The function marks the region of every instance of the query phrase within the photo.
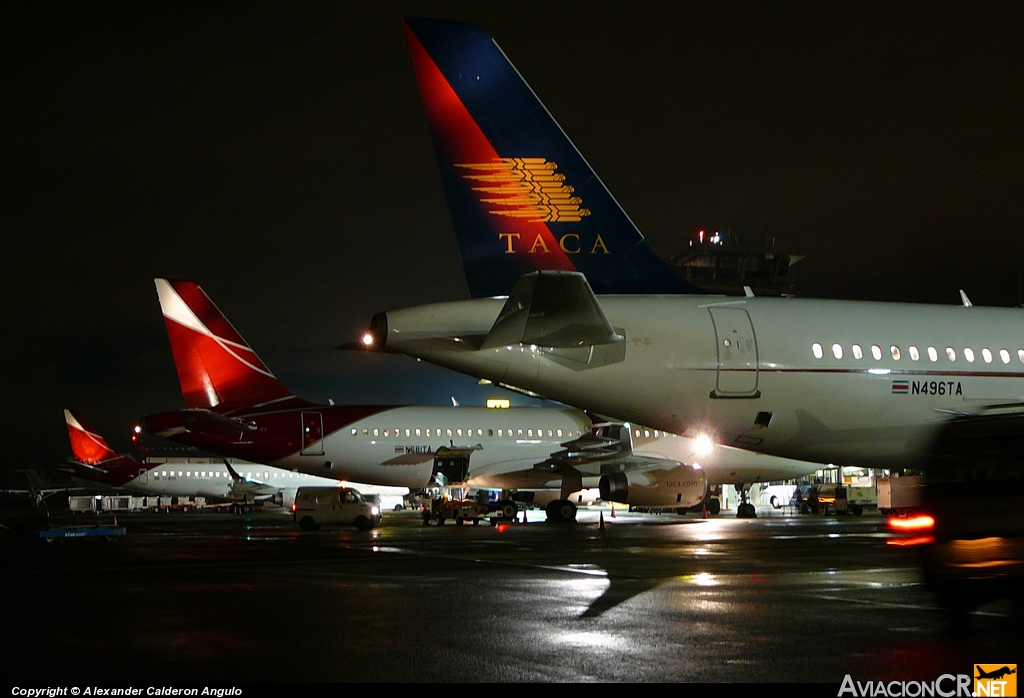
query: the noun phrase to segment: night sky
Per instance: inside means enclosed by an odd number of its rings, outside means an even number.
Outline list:
[[[307,399],[373,403],[475,404],[500,391],[408,359],[341,352],[331,348],[355,338],[375,311],[468,297],[400,21],[405,14],[470,21],[492,34],[653,245],[663,255],[681,250],[696,229],[731,231],[741,244],[774,240],[778,249],[808,256],[795,270],[802,296],[956,303],[961,286],[976,304],[1020,304],[1024,253],[1022,114],[1024,3],[635,3],[547,2],[185,3],[5,3],[0,10],[0,166],[3,243],[2,468],[63,462],[69,452],[61,409],[78,408],[121,450],[128,450],[130,428],[141,415],[183,407],[153,283],[154,276],[196,279],[284,383]]]

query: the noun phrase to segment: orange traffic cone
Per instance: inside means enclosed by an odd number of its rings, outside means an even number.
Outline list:
[[[525,508],[523,511],[522,523],[525,524],[527,523],[527,511]]]
[[[616,518],[615,511],[614,503],[611,508],[611,515],[610,513],[611,518]]]
[[[707,519],[707,511],[706,504],[702,506],[702,519]]]
[[[603,515],[603,511],[602,510],[599,514],[599,529],[601,530],[605,530],[605,523]]]

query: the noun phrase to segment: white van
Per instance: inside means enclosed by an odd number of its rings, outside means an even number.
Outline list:
[[[295,501],[292,506],[293,518],[305,532],[319,530],[322,524],[353,525],[362,530],[369,530],[381,523],[381,511],[379,506],[364,500],[357,490],[344,487],[299,487],[296,491]]]

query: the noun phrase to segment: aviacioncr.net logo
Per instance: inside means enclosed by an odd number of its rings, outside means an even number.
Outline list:
[[[856,681],[848,673],[844,678],[837,696],[852,696],[856,698],[932,698],[936,696],[943,698],[961,697],[970,698],[974,695],[972,688],[972,676],[965,674],[944,674],[933,680],[927,681]]]

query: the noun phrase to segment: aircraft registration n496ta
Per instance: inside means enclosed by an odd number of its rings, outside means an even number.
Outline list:
[[[1024,400],[1024,313],[1018,309],[973,307],[964,295],[959,305],[938,305],[702,295],[661,261],[489,35],[477,26],[432,20],[406,19],[406,31],[471,292],[492,297],[397,310],[375,315],[371,327],[374,344],[478,377],[600,413],[674,433],[713,433],[718,443],[799,460],[869,467],[907,467],[928,447],[934,428],[952,415],[977,413]]]

